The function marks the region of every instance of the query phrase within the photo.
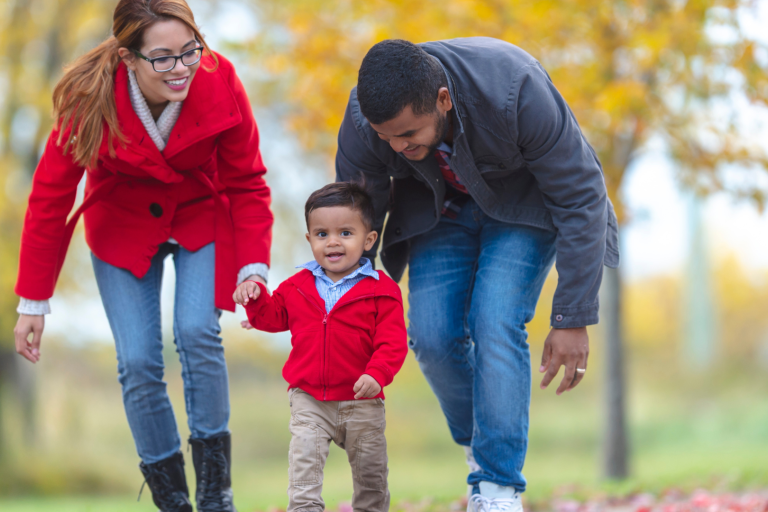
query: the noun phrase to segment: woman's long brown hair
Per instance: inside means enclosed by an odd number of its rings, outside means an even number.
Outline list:
[[[60,147],[65,136],[63,151],[65,155],[71,150],[73,160],[79,165],[92,168],[96,165],[99,149],[102,143],[106,123],[109,153],[115,157],[115,137],[120,144],[126,144],[126,139],[118,124],[114,93],[114,74],[121,59],[118,53],[118,48],[138,49],[142,46],[144,31],[155,22],[176,19],[189,27],[197,39],[218,65],[218,60],[205,42],[195,23],[193,14],[185,0],[120,0],[115,9],[113,19],[112,36],[66,67],[63,76],[53,91],[53,116],[59,133],[57,143]]]

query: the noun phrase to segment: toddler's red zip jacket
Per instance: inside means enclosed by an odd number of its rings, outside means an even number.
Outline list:
[[[271,296],[260,282],[261,293],[257,300],[249,303],[246,310],[251,325],[260,330],[270,332],[290,331],[292,335],[292,350],[283,369],[283,376],[291,388],[298,387],[318,400],[338,401],[355,399],[353,386],[364,373],[373,377],[383,388],[390,384],[404,362],[407,352],[407,341],[401,293],[396,283],[382,272],[378,281],[371,277],[366,277],[352,287],[328,313],[316,288],[314,275],[308,270],[304,269],[282,283]],[[384,398],[383,390],[376,398]]]

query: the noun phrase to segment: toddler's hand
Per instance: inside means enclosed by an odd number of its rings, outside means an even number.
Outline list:
[[[251,299],[256,300],[260,294],[260,288],[255,282],[249,281],[245,281],[239,285],[233,295],[234,302],[243,306],[247,305]]]
[[[363,374],[358,380],[354,386],[353,391],[356,393],[354,397],[355,399],[366,398],[373,398],[381,392],[381,387],[375,379],[369,375]]]

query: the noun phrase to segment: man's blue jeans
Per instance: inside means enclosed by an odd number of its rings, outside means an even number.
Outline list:
[[[163,345],[161,326],[160,295],[163,271],[163,261],[169,254],[173,255],[176,272],[175,304],[173,329],[176,349],[181,361],[185,400],[189,428],[193,438],[204,439],[227,433],[229,416],[228,378],[219,325],[220,310],[214,306],[214,247],[212,243],[195,252],[188,251],[176,244],[165,243],[161,245],[146,275],[139,280],[128,271],[114,266],[92,256],[93,265],[100,293],[116,343],[119,381],[122,386],[123,402],[139,456],[145,464],[155,463],[175,454],[181,445],[175,417],[163,379],[164,374]]]
[[[538,298],[555,256],[555,232],[497,221],[484,214],[474,201],[469,200],[454,220],[443,215],[436,228],[412,240],[409,267],[409,342],[423,373],[439,401],[454,440],[460,445],[472,447],[473,455],[482,470],[470,473],[467,484],[475,486],[483,480],[524,492],[526,483],[522,470],[527,450],[531,380],[530,354],[525,326],[533,317]]]

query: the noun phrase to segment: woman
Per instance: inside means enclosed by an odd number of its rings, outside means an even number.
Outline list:
[[[160,288],[165,256],[173,255],[176,271],[174,337],[181,364],[197,482],[196,496],[198,511],[233,510],[230,477],[230,451],[228,382],[219,324],[221,309],[235,311],[231,297],[236,285],[247,278],[265,282],[269,261],[272,219],[256,125],[245,91],[230,62],[208,49],[185,0],[121,0],[114,11],[113,36],[69,66],[53,93],[55,125],[35,174],[23,231],[16,293],[21,297],[15,335],[17,352],[34,363],[40,359],[39,344],[49,303],[77,218],[83,213],[97,284],[115,339],[124,404],[145,477],[157,506],[164,511],[191,511],[177,427],[163,380],[162,340],[160,322]],[[65,220],[73,205],[79,180],[87,170],[85,200],[68,224]]]

